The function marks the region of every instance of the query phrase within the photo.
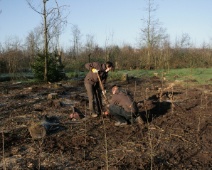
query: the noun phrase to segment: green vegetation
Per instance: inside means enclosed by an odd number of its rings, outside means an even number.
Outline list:
[[[168,71],[162,70],[149,70],[151,71],[145,70],[125,70],[110,72],[109,75],[108,80],[111,81],[117,81],[122,80],[122,77],[127,74],[129,77],[142,78],[154,77],[155,76],[159,77],[160,79],[164,78],[168,81],[173,81],[178,80],[184,82],[189,82],[189,84],[212,84],[212,68],[185,68],[183,69],[172,69]],[[75,78],[84,77],[87,72],[79,72],[76,71],[72,72],[66,73],[69,79]]]
[[[69,79],[74,78],[84,77],[85,75],[85,73],[83,72],[78,71],[75,71],[71,72],[67,72],[66,75]]]
[[[54,82],[62,80],[66,78],[65,74],[63,74],[63,70],[64,66],[58,61],[57,57],[58,57],[56,53],[52,54],[49,54],[47,58],[48,58],[48,72],[47,76],[49,81]],[[35,61],[32,66],[33,71],[34,75],[34,77],[38,80],[42,81],[44,78],[44,72],[45,68],[44,65],[45,59],[45,55],[43,54],[38,54],[35,60]]]
[[[212,84],[212,68],[186,68],[182,69],[170,69],[169,71],[161,70],[149,70],[151,71],[145,70],[125,70],[110,72],[109,74],[108,81],[118,81],[122,80],[122,77],[127,74],[129,77],[142,78],[154,77],[155,76],[159,77],[160,79],[165,78],[166,80],[171,82],[177,80],[182,82],[191,84],[195,85]],[[66,77],[67,76],[69,80],[74,80],[75,78],[80,79],[84,78],[87,73],[88,72],[72,71],[74,72],[70,72],[66,73]],[[16,80],[22,80],[25,76],[24,81],[28,81],[32,82],[37,80],[32,79],[32,74],[30,74],[30,78],[26,78],[29,76],[29,73],[22,73],[20,77],[16,77],[15,81]],[[5,78],[5,81],[7,77],[7,81],[10,80],[8,76],[10,74],[1,74],[0,76],[0,80],[4,81]]]
[[[212,82],[212,68],[189,68],[185,69],[172,69],[168,72],[167,72],[165,76],[167,79],[168,80],[172,81],[175,80],[180,80],[189,82],[193,82],[195,84],[211,84]]]

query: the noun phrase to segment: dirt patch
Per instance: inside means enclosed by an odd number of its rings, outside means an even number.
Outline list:
[[[115,127],[113,118],[109,117],[88,118],[86,106],[88,102],[84,86],[82,81],[78,81],[73,84],[69,82],[63,82],[59,85],[55,84],[39,84],[33,85],[4,83],[0,84],[0,127],[1,131],[0,144],[1,148],[0,153],[1,160],[0,167],[8,169],[98,169],[125,170],[133,169],[211,169],[212,159],[211,147],[212,139],[211,133],[212,129],[211,123],[212,117],[212,86],[208,85],[197,87],[184,87],[174,82],[173,83],[165,84],[156,77],[149,79],[130,79],[129,82],[115,82],[124,88],[131,91],[139,107],[139,112],[144,122],[142,125],[136,124],[129,125],[122,127]],[[53,116],[58,118],[64,128],[58,131],[48,133],[43,139],[33,140],[28,130],[29,121],[40,121],[44,115]],[[86,118],[75,121],[70,120],[70,115],[73,111],[74,105]],[[58,94],[52,99],[47,99],[50,93]],[[108,90],[112,83],[108,83],[107,88]]]

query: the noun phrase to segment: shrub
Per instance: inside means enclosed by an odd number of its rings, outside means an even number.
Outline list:
[[[47,73],[47,77],[48,81],[53,82],[59,81],[65,79],[66,77],[66,76],[63,70],[64,69],[64,65],[58,60],[58,55],[55,53],[49,53],[47,59],[48,57],[47,62],[48,62],[47,67],[48,72]],[[36,58],[34,63],[32,64],[33,74],[34,72],[34,77],[39,80],[43,80],[44,79],[45,61],[45,55],[43,54],[38,54]]]

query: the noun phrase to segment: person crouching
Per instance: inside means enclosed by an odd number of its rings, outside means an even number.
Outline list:
[[[103,113],[106,115],[110,115],[114,117],[116,119],[115,126],[123,126],[129,124],[133,124],[131,123],[138,121],[136,120],[141,118],[138,115],[138,109],[136,103],[134,102],[132,97],[127,93],[123,91],[116,85],[115,84],[112,88],[112,96],[110,100],[109,99],[109,104],[106,112]]]

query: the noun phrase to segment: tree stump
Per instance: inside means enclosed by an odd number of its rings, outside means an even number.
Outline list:
[[[127,74],[123,74],[121,78],[122,81],[128,81],[128,74],[126,73]]]
[[[47,99],[51,100],[52,99],[57,99],[58,98],[58,94],[56,93],[50,93],[49,95],[48,93]]]
[[[39,122],[35,123],[37,122],[32,122],[28,128],[30,134],[33,139],[43,139],[46,135],[46,130],[44,126]]]

